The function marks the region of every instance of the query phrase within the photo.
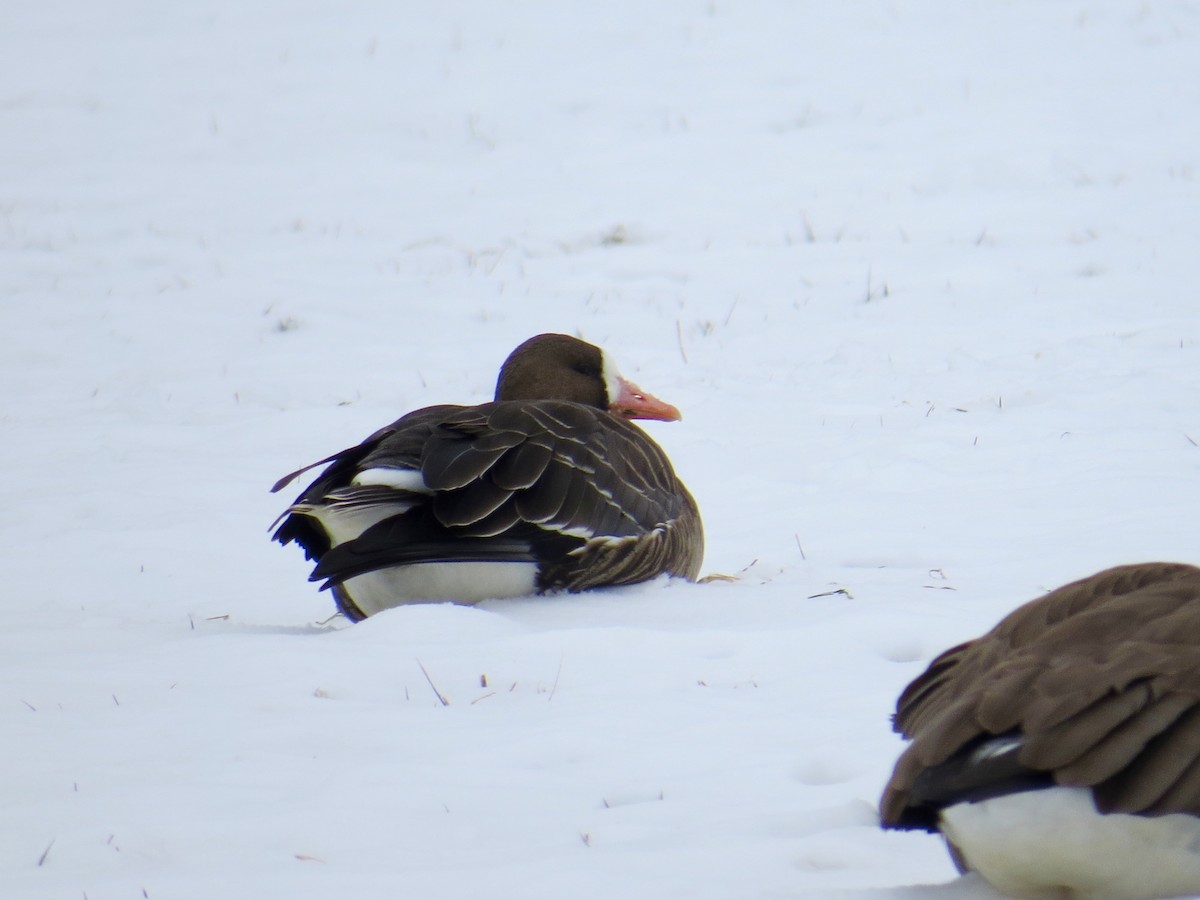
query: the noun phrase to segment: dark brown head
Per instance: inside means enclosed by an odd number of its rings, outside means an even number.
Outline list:
[[[501,368],[495,394],[495,400],[563,400],[589,405],[623,417],[675,421],[682,417],[676,408],[655,398],[621,377],[615,367],[600,348],[568,335],[542,334],[527,340],[511,353]]]

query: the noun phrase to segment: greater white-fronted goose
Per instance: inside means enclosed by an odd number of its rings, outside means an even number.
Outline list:
[[[703,532],[697,506],[660,447],[628,419],[679,420],[679,411],[623,379],[602,349],[567,335],[544,334],[529,339],[512,352],[500,370],[494,401],[476,406],[437,405],[412,412],[354,446],[284,477],[271,489],[277,492],[310,467],[330,464],[281,516],[273,538],[284,545],[295,540],[317,564],[309,580],[323,580],[343,613],[353,621],[404,603],[448,601],[469,604],[485,599],[637,583],[665,573],[694,581],[703,557]]]
[[[1182,564],[1150,563],[1110,569],[1060,588],[1017,609],[984,636],[944,652],[899,697],[893,726],[912,742],[899,759],[880,802],[884,828],[941,830],[960,871],[975,870],[1000,891],[1019,897],[1155,898],[1200,895],[1200,569]]]

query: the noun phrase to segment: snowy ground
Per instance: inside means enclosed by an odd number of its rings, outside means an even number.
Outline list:
[[[1198,560],[1200,392],[1200,5],[1194,2],[626,2],[71,2],[8,4],[0,34],[0,357],[6,622],[0,637],[0,893],[16,898],[743,898],[984,896],[955,876],[938,839],[877,830],[874,805],[900,746],[887,721],[894,695],[934,654],[1048,588],[1112,564],[1153,559]],[[266,492],[274,479],[423,404],[486,400],[501,360],[521,339],[544,330],[575,332],[614,351],[637,382],[685,411],[682,424],[649,424],[702,505],[709,540],[705,571],[739,575],[737,583],[655,583],[581,597],[396,610],[350,628],[308,583],[301,553],[268,543],[267,527],[288,498]]]

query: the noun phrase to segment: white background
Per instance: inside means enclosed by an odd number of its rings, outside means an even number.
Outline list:
[[[901,745],[888,726],[894,696],[942,648],[980,633],[1017,604],[1108,565],[1154,559],[1196,560],[1200,484],[1200,7],[1194,2],[732,2],[728,0],[465,2],[71,2],[7,4],[0,34],[0,550],[4,570],[0,668],[0,892],[15,898],[664,898],[923,897],[955,873],[936,836],[879,832],[874,805]],[[277,476],[347,446],[414,407],[489,399],[500,362],[517,343],[541,330],[577,333],[615,353],[628,377],[684,410],[681,424],[648,424],[703,507],[708,543],[705,570],[739,579],[702,585],[661,582],[586,596],[398,609],[348,627],[312,584],[300,550],[270,544],[266,527],[291,498],[266,492]],[[939,895],[980,896],[961,881]]]

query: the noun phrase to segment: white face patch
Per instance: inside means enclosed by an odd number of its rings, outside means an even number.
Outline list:
[[[621,393],[621,385],[622,377],[615,362],[606,351],[601,350],[602,364],[601,374],[604,382],[609,405],[615,402]]]
[[[352,484],[361,485],[378,485],[416,492],[429,493],[429,489],[425,484],[419,471],[410,469],[380,467],[363,470],[354,477]]]

